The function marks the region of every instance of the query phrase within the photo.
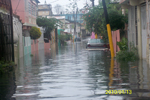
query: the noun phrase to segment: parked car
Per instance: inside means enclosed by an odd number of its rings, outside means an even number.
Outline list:
[[[81,41],[81,38],[80,37],[76,37],[75,40],[76,41]]]
[[[91,47],[106,47],[106,45],[102,39],[90,39],[87,44],[86,47],[86,48]]]

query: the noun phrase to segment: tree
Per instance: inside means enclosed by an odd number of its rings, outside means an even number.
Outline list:
[[[30,31],[30,35],[31,39],[35,39],[33,40],[40,38],[41,34],[42,34],[39,28],[36,27],[32,27]]]
[[[54,29],[58,26],[62,27],[62,22],[58,20],[55,18],[51,18],[49,19],[45,17],[41,17],[37,18],[37,25],[43,28],[44,30],[44,37],[45,37],[50,40],[51,40],[51,33],[53,30]]]
[[[107,40],[108,38],[107,34],[106,23],[104,13],[103,7],[101,1],[98,6],[90,8],[89,7],[89,11],[88,13],[84,15],[84,19],[86,22],[86,29],[90,31],[90,32],[92,31],[92,27],[94,28],[94,32],[97,34],[101,34],[103,36],[104,40],[108,41]],[[127,21],[126,22],[127,18],[121,14],[121,6],[118,4],[109,4],[109,0],[106,0],[106,3],[108,12],[109,20],[111,27],[112,30],[123,29],[124,29],[124,26]]]

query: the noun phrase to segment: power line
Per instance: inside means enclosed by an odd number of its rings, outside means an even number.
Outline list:
[[[21,0],[19,0],[19,1],[15,10],[15,14],[16,12],[16,11],[19,5]]]
[[[60,0],[55,1],[57,0],[55,0],[52,2],[49,3],[53,3],[58,1]]]

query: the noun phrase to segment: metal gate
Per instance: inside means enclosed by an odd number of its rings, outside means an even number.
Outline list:
[[[11,0],[0,0],[0,8],[3,9],[3,12],[0,12],[0,60],[11,61],[11,60],[14,61],[14,53],[13,38],[13,28],[12,24],[13,26],[12,21],[12,13]]]

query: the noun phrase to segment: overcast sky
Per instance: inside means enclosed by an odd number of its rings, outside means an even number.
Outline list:
[[[56,4],[62,5],[65,9],[65,5],[66,6],[71,2],[68,0],[46,0],[47,5],[48,4],[51,4],[52,6],[53,11],[54,13],[54,8]],[[83,7],[86,3],[86,1],[90,4],[91,4],[90,0],[82,0],[78,0],[78,8],[83,8]],[[38,4],[44,4],[45,2],[45,0],[38,0],[41,2]],[[95,0],[95,5],[97,5],[99,0]]]

